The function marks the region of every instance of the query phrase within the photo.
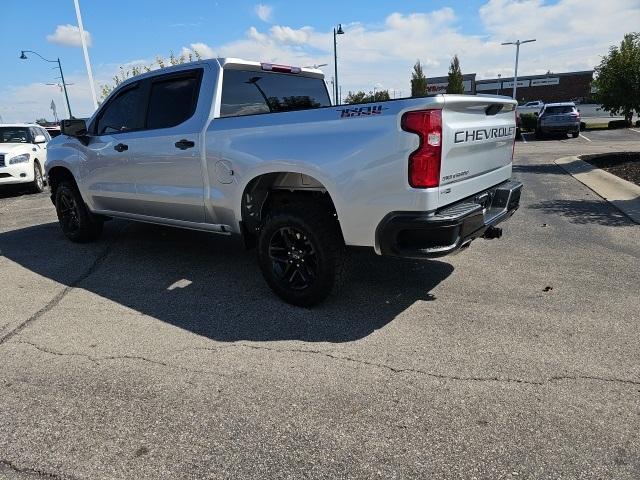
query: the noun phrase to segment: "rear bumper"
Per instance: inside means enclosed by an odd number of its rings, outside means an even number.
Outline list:
[[[541,125],[538,129],[544,133],[565,133],[580,132],[580,123],[576,123],[574,124],[555,124]]]
[[[467,246],[473,239],[483,236],[488,229],[507,219],[518,209],[522,187],[522,183],[515,181],[506,181],[471,197],[430,213],[418,212],[392,212],[381,221],[376,232],[376,240],[382,254],[410,258],[432,258],[447,255]]]

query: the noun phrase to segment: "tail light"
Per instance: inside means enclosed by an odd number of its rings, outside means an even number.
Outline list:
[[[430,110],[407,112],[402,116],[401,127],[405,131],[417,134],[420,139],[420,145],[409,157],[409,184],[415,188],[425,188],[438,187],[440,180],[441,154],[442,148],[442,110]]]

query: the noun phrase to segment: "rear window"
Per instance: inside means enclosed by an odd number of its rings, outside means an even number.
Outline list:
[[[224,72],[220,117],[229,117],[310,109],[330,106],[330,99],[323,79],[306,77],[293,74],[287,74],[258,71],[226,70]]]
[[[560,114],[571,113],[574,111],[574,107],[570,106],[551,106],[546,108],[544,113],[547,114]]]

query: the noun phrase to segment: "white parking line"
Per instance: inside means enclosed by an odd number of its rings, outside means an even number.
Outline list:
[[[581,134],[579,134],[579,136],[586,140],[590,142],[592,142],[592,140],[591,140],[585,136]]]
[[[526,139],[526,135],[525,133],[521,133],[521,138],[524,144],[528,143]]]
[[[640,134],[640,130],[631,129],[631,127],[629,130]]]

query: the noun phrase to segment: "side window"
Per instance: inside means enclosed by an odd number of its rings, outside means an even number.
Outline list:
[[[119,133],[143,128],[143,118],[142,111],[143,105],[142,90],[137,84],[119,93],[113,100],[109,102],[101,113],[97,121],[96,131],[97,135]]]
[[[175,75],[168,78],[160,78],[152,81],[150,88],[149,105],[147,112],[146,125],[147,129],[169,128],[180,124],[192,117],[196,109],[201,75],[201,70],[190,72],[186,75]]]
[[[29,142],[31,143],[35,143],[35,138],[39,133],[36,128],[32,127],[30,127],[29,130],[30,137]]]

